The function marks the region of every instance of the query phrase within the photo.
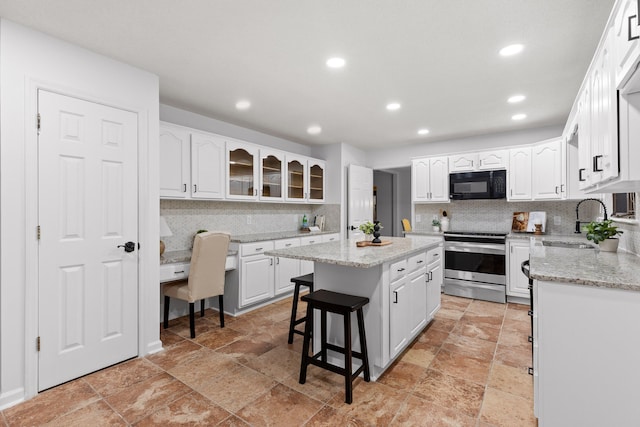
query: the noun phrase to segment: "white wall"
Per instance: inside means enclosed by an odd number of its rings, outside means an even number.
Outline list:
[[[493,148],[532,143],[562,135],[562,125],[528,130],[476,136],[442,141],[431,142],[425,137],[425,143],[405,146],[371,150],[367,152],[366,166],[377,169],[411,166],[411,158],[469,151],[474,151]]]
[[[133,111],[138,114],[140,163],[139,168],[140,216],[146,220],[140,222],[139,237],[142,247],[140,253],[140,294],[139,353],[144,354],[162,346],[159,340],[158,241],[158,154],[157,149],[159,110],[158,105],[158,77],[5,20],[0,20],[0,162],[0,341],[0,408],[9,406],[35,394],[37,385],[37,354],[34,349],[37,333],[37,241],[34,234],[37,221],[37,136],[35,126],[37,91],[39,87]]]
[[[242,127],[229,123],[167,105],[160,104],[160,120],[172,123],[214,133],[228,137],[240,139],[249,142],[299,154],[306,156],[311,156],[311,148],[307,146],[287,140]]]

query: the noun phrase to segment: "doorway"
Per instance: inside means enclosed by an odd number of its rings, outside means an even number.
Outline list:
[[[411,167],[396,168],[374,171],[374,186],[376,190],[375,207],[376,219],[382,223],[383,227],[380,233],[384,236],[394,236],[399,237],[403,236],[401,221],[404,218],[411,219]]]

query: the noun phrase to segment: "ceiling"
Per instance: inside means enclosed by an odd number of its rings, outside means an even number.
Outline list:
[[[365,149],[406,145],[476,135],[564,124],[611,10],[614,0],[321,0],[106,0],[0,0],[0,16],[152,72],[160,77],[160,102],[307,145],[343,142]],[[502,58],[497,51],[513,42],[526,45],[522,54]],[[327,58],[341,55],[347,62],[343,69],[330,69],[325,64]],[[526,100],[518,104],[508,104],[506,99],[515,94],[526,94]],[[235,108],[237,100],[250,100],[251,107],[243,112]],[[322,128],[320,135],[309,135],[306,128],[315,124]],[[387,111],[385,106],[394,100],[402,105],[398,111]],[[514,121],[510,118],[517,113],[526,113],[525,120]],[[416,133],[422,127],[431,131],[423,137]]]

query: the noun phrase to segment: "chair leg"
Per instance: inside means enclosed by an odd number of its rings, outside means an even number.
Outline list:
[[[299,384],[304,384],[306,381],[307,368],[308,364],[309,352],[309,346],[311,335],[312,322],[306,321],[305,324],[305,328],[303,340],[303,346],[301,360],[301,364],[299,380]],[[308,304],[306,314],[308,320],[313,316],[313,309],[311,305],[312,304]]]
[[[204,317],[205,313],[205,299],[202,299],[200,302],[200,310],[201,312],[200,317]]]
[[[368,383],[370,380],[370,371],[369,367],[368,354],[366,342],[366,336],[364,322],[363,312],[362,308],[357,310],[357,316],[361,348],[362,361],[364,368],[364,380]]]
[[[194,303],[189,303],[189,311],[190,331],[190,336],[192,339],[195,338],[195,322]]]
[[[349,312],[344,314],[344,333],[345,369],[345,403],[350,404],[352,403],[352,375],[352,364],[351,331],[351,317]]]
[[[163,324],[163,328],[166,329],[168,328],[169,307],[170,298],[169,296],[164,296],[164,309]]]
[[[290,320],[289,332],[288,339],[288,343],[291,344],[293,343],[294,330],[296,318],[298,302],[300,285],[297,283],[295,283],[292,306],[292,310]]]
[[[225,324],[224,323],[224,312],[223,295],[220,295],[218,296],[219,308],[220,324],[221,328],[224,328]]]

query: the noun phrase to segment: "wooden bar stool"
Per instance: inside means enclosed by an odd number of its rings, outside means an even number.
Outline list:
[[[295,284],[291,316],[288,339],[288,343],[292,345],[294,333],[301,335],[305,335],[303,331],[296,330],[295,326],[307,320],[307,316],[297,319],[296,319],[299,296],[301,286],[305,286],[309,287],[310,291],[313,292],[314,276],[313,272],[302,276],[292,278],[291,281]]]
[[[361,297],[334,292],[322,289],[311,293],[302,297],[302,301],[307,302],[307,320],[305,327],[299,383],[303,385],[306,381],[307,366],[312,364],[344,376],[345,380],[345,403],[352,404],[352,398],[353,380],[357,378],[360,373],[364,371],[364,378],[365,382],[370,382],[370,373],[366,341],[363,311],[363,307],[370,302],[367,297]],[[327,343],[327,312],[343,315],[344,323],[344,348]],[[319,309],[321,313],[321,351],[309,357],[309,348],[313,323],[312,318],[314,309]],[[360,352],[353,351],[351,347],[351,314],[356,310],[361,348]],[[344,354],[345,364],[344,368],[327,362],[327,349]],[[352,374],[352,357],[362,359],[362,365]]]

